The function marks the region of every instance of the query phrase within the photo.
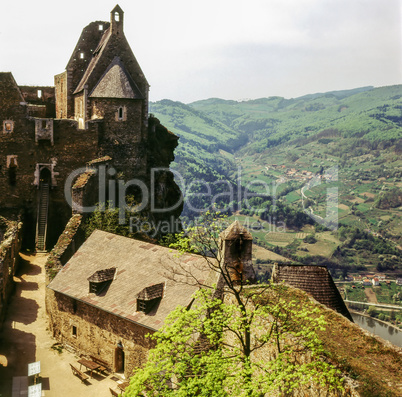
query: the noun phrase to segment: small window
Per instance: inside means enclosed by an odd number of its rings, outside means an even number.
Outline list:
[[[43,90],[39,89],[37,91],[37,96],[38,98],[42,98],[42,91]]]
[[[114,17],[115,21],[118,22],[120,21],[120,14],[117,12],[115,12]]]
[[[11,133],[13,130],[14,125],[13,121],[7,120],[3,122],[3,132],[6,133]]]
[[[119,120],[122,120],[123,118],[123,107],[120,107],[118,111],[118,116]]]
[[[7,168],[19,167],[17,162],[18,156],[16,155],[10,155],[8,156],[7,157]]]
[[[72,326],[72,335],[73,337],[77,337],[77,328],[76,326]]]
[[[101,24],[98,25],[99,31],[103,31],[103,25]]]
[[[84,59],[84,54],[82,51],[80,54],[80,59]]]

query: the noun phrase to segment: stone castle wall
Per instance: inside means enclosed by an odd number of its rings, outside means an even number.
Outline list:
[[[71,209],[65,198],[65,183],[71,172],[85,166],[85,163],[97,157],[99,136],[98,121],[88,122],[87,130],[77,130],[77,121],[69,120],[53,120],[53,146],[49,140],[37,143],[35,137],[35,119],[22,117],[16,119],[13,131],[0,137],[0,208],[24,209],[27,231],[30,241],[34,240],[36,221],[36,214],[38,203],[38,189],[41,169],[47,168],[52,172],[49,209],[49,218],[53,221],[48,224],[49,245],[53,245],[57,239],[71,215]],[[12,158],[14,167],[10,167],[10,158]]]
[[[14,284],[13,277],[17,271],[19,259],[19,253],[21,248],[22,234],[22,224],[17,221],[6,221],[5,218],[0,217],[0,329],[1,329],[6,311],[9,298],[14,288]]]

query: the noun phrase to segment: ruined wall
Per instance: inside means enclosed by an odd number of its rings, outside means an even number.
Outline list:
[[[103,311],[86,303],[75,300],[66,296],[47,289],[46,294],[46,305],[50,321],[50,328],[53,335],[57,340],[76,351],[78,354],[93,355],[107,362],[113,371],[119,370],[119,365],[116,353],[118,344],[122,344],[125,357],[124,373],[126,377],[130,376],[135,368],[143,366],[147,358],[148,350],[153,347],[153,342],[144,336],[153,331],[119,317]],[[118,313],[118,307],[115,312]]]
[[[87,130],[77,130],[77,122],[70,120],[53,120],[53,147],[50,141],[35,142],[35,119],[28,119],[24,117],[17,118],[12,133],[0,135],[0,208],[24,209],[27,222],[29,240],[34,240],[38,199],[39,174],[41,169],[48,168],[52,171],[52,187],[50,192],[49,221],[48,234],[49,238],[48,243],[52,245],[57,241],[57,237],[62,231],[71,215],[71,209],[66,200],[64,189],[65,181],[72,171],[84,167],[86,162],[98,157],[98,150],[99,130],[97,121],[89,122]],[[9,161],[12,157],[13,163]]]
[[[83,29],[80,37],[68,63],[66,72],[67,74],[67,114],[62,116],[66,118],[74,118],[74,103],[73,92],[77,87],[83,76],[85,71],[87,68],[91,59],[97,48],[100,40],[104,33],[109,27],[109,22],[99,21],[91,23]]]
[[[142,202],[142,190],[148,189],[147,193],[154,194],[156,209],[175,207],[165,211],[156,211],[155,216],[156,221],[179,217],[182,209],[181,193],[174,181],[173,175],[168,169],[161,171],[153,179],[152,168],[167,167],[174,158],[173,152],[177,144],[177,138],[154,120],[152,129],[148,129],[148,97],[149,85],[124,35],[123,28],[124,12],[117,6],[111,11],[111,22],[97,21],[85,27],[71,56],[65,72],[55,76],[55,87],[18,87],[11,73],[0,73],[0,187],[0,212],[23,209],[28,241],[34,241],[35,237],[39,187],[41,178],[46,173],[51,173],[51,182],[47,248],[52,246],[70,218],[72,211],[65,198],[65,182],[68,181],[67,191],[75,181],[68,179],[72,171],[84,168],[88,161],[109,155],[113,160],[113,168],[117,179],[124,183],[138,179],[141,189],[133,183],[124,193],[136,195],[137,201]],[[96,85],[114,61],[121,64],[135,92],[135,99],[110,98],[109,92],[99,98],[88,98]],[[73,193],[83,202],[93,201],[88,192],[96,190],[88,188]]]
[[[55,117],[55,91],[54,87],[44,86],[19,86],[23,97],[25,101],[31,105],[42,106],[46,108],[44,117],[50,118],[51,117]]]
[[[67,118],[67,94],[68,96],[67,89],[67,72],[62,72],[64,73],[59,74],[54,77],[55,87],[55,97],[56,101],[55,112],[55,118]]]
[[[51,251],[47,259],[45,267],[46,267],[46,283],[49,283],[55,277],[58,272],[74,254],[82,243],[85,241],[84,233],[80,227],[82,223],[82,215],[78,214],[74,214],[70,219],[65,228],[59,237],[57,242]]]
[[[19,253],[21,248],[22,236],[22,225],[20,222],[12,221],[8,221],[4,218],[0,216],[0,328],[1,330],[7,307],[8,300],[13,290],[14,286],[13,276],[14,276],[18,267]]]

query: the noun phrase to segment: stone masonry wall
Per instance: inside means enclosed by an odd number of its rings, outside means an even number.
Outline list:
[[[72,171],[85,166],[86,162],[98,157],[98,121],[88,122],[88,130],[77,130],[77,122],[70,120],[54,120],[53,127],[54,146],[50,141],[35,143],[35,119],[16,118],[13,132],[0,135],[0,208],[7,208],[24,209],[27,217],[27,230],[30,240],[34,239],[36,216],[38,201],[38,164],[47,164],[53,171],[53,181],[55,182],[50,191],[49,217],[48,234],[53,241],[48,242],[54,244],[71,215],[71,209],[65,198],[64,183]],[[10,175],[10,155],[14,162],[14,181]]]
[[[153,347],[153,342],[144,336],[153,331],[115,315],[103,311],[88,304],[84,303],[47,289],[46,294],[46,305],[50,321],[50,328],[55,338],[60,342],[80,354],[96,356],[109,364],[110,368],[114,371],[118,370],[116,355],[117,345],[122,344],[125,358],[124,375],[129,377],[134,369],[144,365],[147,358],[148,350]]]
[[[46,107],[45,117],[51,118],[55,116],[55,91],[54,87],[44,86],[19,86],[23,97],[26,102],[32,105],[41,105]]]
[[[100,142],[102,155],[110,155],[113,159],[113,164],[117,172],[123,172],[123,178],[127,181],[136,178],[144,178],[147,173],[147,152],[146,148],[147,142],[144,135],[142,125],[142,105],[141,101],[135,100],[113,99],[104,100],[102,99],[90,100],[95,108],[97,113],[103,115],[104,119],[103,133]],[[118,114],[119,108],[123,108],[123,120],[118,120]]]
[[[13,290],[14,286],[13,276],[14,276],[18,267],[19,254],[21,246],[22,236],[22,224],[16,221],[10,222],[6,221],[5,218],[0,217],[0,230],[4,230],[0,235],[0,328],[1,330],[7,307],[8,300]]]
[[[56,99],[55,116],[57,118],[67,118],[67,71],[59,74],[54,77],[55,85],[55,95]]]

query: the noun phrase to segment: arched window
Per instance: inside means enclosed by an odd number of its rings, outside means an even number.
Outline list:
[[[114,17],[115,21],[118,22],[120,21],[120,14],[117,12],[115,12]]]

